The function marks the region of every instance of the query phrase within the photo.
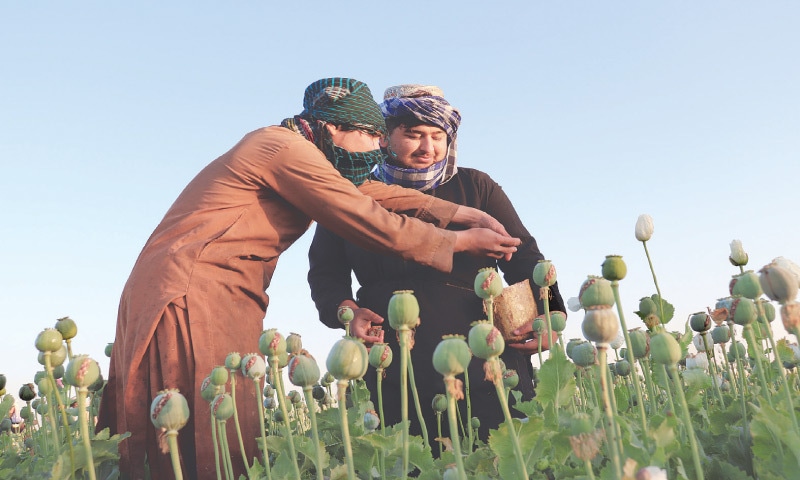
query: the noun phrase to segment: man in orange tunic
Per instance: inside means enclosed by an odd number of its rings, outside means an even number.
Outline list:
[[[518,244],[495,219],[477,210],[455,205],[418,192],[367,180],[369,171],[381,155],[376,142],[386,132],[383,117],[367,86],[355,79],[333,78],[319,80],[306,89],[303,113],[277,125],[250,132],[237,145],[205,167],[184,189],[144,246],[122,293],[108,381],[101,403],[98,430],[109,427],[112,433],[132,433],[120,446],[122,478],[144,479],[146,463],[153,478],[173,478],[169,457],[161,450],[159,436],[148,417],[150,402],[162,388],[177,388],[187,398],[192,415],[179,436],[181,464],[186,478],[216,478],[209,405],[199,396],[202,380],[233,351],[243,355],[257,351],[268,301],[267,292],[279,255],[307,230],[314,220],[348,240],[375,252],[392,253],[446,272],[451,269],[454,251],[495,257],[510,256]],[[240,421],[247,459],[260,458],[255,439],[260,435],[253,381],[238,381],[237,388]],[[238,477],[244,468],[233,428],[229,440]],[[440,229],[452,222],[475,228],[455,232]],[[396,213],[412,215],[431,223]]]

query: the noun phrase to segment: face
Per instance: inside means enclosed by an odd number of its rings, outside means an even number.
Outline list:
[[[379,144],[380,136],[371,134],[360,130],[345,130],[341,127],[336,125],[326,124],[325,126],[328,130],[335,145],[344,149],[350,152],[356,153],[372,151],[379,149]]]
[[[381,144],[384,148],[388,146],[396,156],[390,156],[390,162],[401,167],[419,169],[426,168],[444,159],[447,152],[447,135],[443,129],[425,124],[407,128],[401,124],[391,132],[387,141],[382,139]]]

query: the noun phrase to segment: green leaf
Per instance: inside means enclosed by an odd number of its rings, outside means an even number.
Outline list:
[[[558,407],[569,404],[576,390],[576,384],[574,374],[575,366],[567,357],[564,351],[559,348],[554,348],[551,352],[550,356],[542,365],[538,372],[539,383],[537,384],[535,400],[546,408],[548,404]]]
[[[661,318],[661,323],[665,325],[673,318],[675,309],[673,305],[661,297],[663,312],[663,318]],[[658,309],[660,296],[656,293],[651,296],[651,298],[656,305]],[[657,310],[660,312],[662,310]]]

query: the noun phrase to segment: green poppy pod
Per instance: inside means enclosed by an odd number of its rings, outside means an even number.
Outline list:
[[[625,377],[629,376],[631,372],[631,366],[629,362],[625,359],[621,359],[615,363],[614,368],[615,373],[620,376]]]
[[[265,408],[269,410],[275,410],[279,405],[277,399],[274,397],[265,397],[263,403],[264,408]]]
[[[107,344],[104,350],[104,355],[105,353],[106,357],[111,358],[112,353],[113,349],[113,342],[111,343],[107,343]]]
[[[41,396],[46,396],[52,393],[53,391],[52,383],[50,382],[49,378],[44,378],[38,381],[36,385]]]
[[[243,375],[253,379],[259,379],[265,376],[266,372],[266,363],[260,355],[255,353],[251,353],[246,355],[242,358],[241,367]]]
[[[168,431],[177,431],[184,427],[188,421],[190,414],[187,399],[176,389],[161,390],[152,401],[150,409],[150,419],[156,429],[162,429]]]
[[[532,332],[537,333],[535,334],[540,334],[546,330],[546,318],[544,314],[543,314],[536,317],[532,322],[531,328]]]
[[[595,429],[595,423],[590,415],[584,412],[578,412],[573,415],[569,422],[571,436],[576,436],[593,432]]]
[[[509,389],[516,388],[519,382],[519,376],[516,370],[512,369],[507,369],[503,371],[502,377],[504,388]]]
[[[667,332],[662,331],[652,336],[650,342],[651,356],[654,362],[664,365],[676,365],[681,358],[682,352],[680,345],[673,335]]]
[[[62,345],[63,338],[60,332],[54,328],[46,328],[38,334],[35,343],[36,348],[41,352],[47,351],[54,352],[60,349]]]
[[[10,418],[6,417],[7,418],[3,418],[0,422],[0,432],[3,433],[10,431],[12,427],[12,423]]]
[[[727,325],[719,325],[714,328],[711,332],[712,339],[714,344],[722,344],[726,343],[730,340],[731,336],[730,329]]]
[[[290,333],[286,338],[287,351],[290,355],[299,353],[302,349],[302,344],[301,335],[294,333]]]
[[[52,374],[55,379],[59,379],[63,377],[65,372],[65,368],[63,364],[62,362],[62,364],[57,366],[53,367],[52,372]]]
[[[565,312],[555,310],[550,312],[551,329],[556,332],[563,332],[566,327],[567,316]]]
[[[220,391],[220,387],[212,383],[210,375],[204,379],[201,383],[200,389],[201,397],[208,402],[211,402]]]
[[[601,266],[603,278],[610,281],[618,281],[624,279],[627,273],[627,267],[621,256],[617,255],[607,255]]]
[[[556,283],[557,279],[556,269],[550,260],[539,260],[533,270],[533,280],[535,284],[541,287],[548,287],[552,286]]]
[[[696,312],[690,316],[689,322],[691,327],[693,331],[698,332],[705,332],[709,330],[711,326],[711,316],[704,312]]]
[[[483,299],[487,299],[497,297],[502,293],[503,287],[502,280],[497,271],[492,267],[486,267],[479,270],[474,280],[474,290],[477,296]]]
[[[217,366],[212,369],[212,371],[210,375],[211,381],[214,385],[221,386],[225,385],[228,382],[229,376],[228,370],[223,366]]]
[[[68,317],[59,318],[56,322],[55,327],[61,334],[64,340],[70,340],[76,336],[77,332],[77,326],[74,320]]]
[[[293,355],[289,361],[288,366],[288,377],[292,384],[301,387],[311,387],[319,381],[321,375],[318,363],[306,350],[300,350],[297,354]]]
[[[34,375],[34,383],[38,383],[38,381],[47,376],[47,373],[46,372],[42,370],[43,371],[37,371]]]
[[[385,343],[376,343],[369,349],[369,362],[372,367],[378,369],[385,369],[389,367],[393,358],[393,353],[389,345]]]
[[[589,308],[585,310],[585,316],[582,325],[582,331],[587,340],[598,343],[607,344],[615,339],[619,331],[619,320],[616,313],[609,305],[605,307],[599,307]]]
[[[388,306],[388,319],[391,327],[398,331],[412,329],[416,327],[419,323],[419,304],[412,290],[395,291],[390,299]]]
[[[590,342],[583,342],[575,345],[572,351],[573,354],[571,358],[576,365],[582,367],[588,367],[597,363],[597,351],[594,345]]]
[[[287,346],[285,338],[274,327],[263,331],[259,339],[259,349],[262,354],[268,357],[272,357],[279,356],[287,352]]]
[[[334,344],[330,351],[326,361],[326,366],[329,372],[338,380],[355,380],[361,378],[366,373],[368,366],[368,354],[366,348],[362,342],[351,337],[343,337]]]
[[[41,416],[42,416],[46,415],[49,411],[49,405],[46,403],[40,402],[42,403],[40,403],[34,407],[32,403],[32,408]]]
[[[759,278],[761,286],[764,292],[771,300],[776,301],[782,304],[787,302],[794,301],[798,292],[798,281],[791,271],[785,268],[779,266],[773,262],[769,264],[761,269]]]
[[[241,355],[237,352],[231,352],[226,356],[225,363],[226,368],[232,371],[237,370],[241,368],[241,363],[242,359]]]
[[[211,403],[211,413],[217,420],[221,420],[223,421],[229,419],[234,413],[234,405],[231,395],[224,393],[216,396]]]
[[[66,346],[62,344],[58,350],[52,352],[48,352],[50,359],[50,366],[54,368],[63,364],[67,357],[67,350]],[[44,366],[46,361],[46,352],[40,351],[38,355],[38,362]]]
[[[432,409],[437,413],[442,413],[446,411],[448,407],[448,401],[446,395],[440,393],[435,395],[434,396],[432,402]]]
[[[747,350],[744,344],[738,341],[733,343],[729,346],[728,351],[727,358],[729,362],[735,362],[737,357],[741,359],[746,358]]]
[[[32,419],[32,411],[30,407],[26,405],[20,410],[20,415],[24,420],[29,421]]]
[[[5,375],[4,374],[0,374],[0,389],[4,389],[6,385],[7,379]]]
[[[340,306],[337,311],[337,320],[344,325],[348,325],[354,318],[354,312],[351,307],[347,306]]]
[[[591,275],[582,283],[578,297],[580,304],[585,308],[589,308],[597,306],[613,306],[615,301],[613,290],[609,281],[601,277]]]
[[[493,325],[487,321],[478,321],[473,323],[468,335],[468,341],[469,347],[475,356],[484,360],[492,357],[496,357],[503,353],[505,346],[505,342],[499,330]]]
[[[363,420],[364,428],[367,433],[375,431],[380,425],[380,419],[377,414],[374,410],[367,410],[364,415]]]
[[[336,379],[333,376],[330,372],[326,372],[323,375],[320,383],[324,386],[326,386],[330,385],[335,382]]]
[[[754,302],[748,298],[742,297],[737,297],[732,300],[730,311],[730,315],[733,319],[734,323],[744,326],[745,325],[751,324],[758,318],[758,313]]]
[[[288,392],[287,397],[292,404],[295,405],[300,404],[303,400],[303,398],[302,393],[296,390],[292,390]]]
[[[574,346],[585,342],[585,340],[580,338],[571,338],[567,343],[565,347],[565,351],[569,358],[572,358],[572,350]]]
[[[87,387],[88,391],[94,393],[95,393],[101,390],[105,384],[105,380],[103,377],[102,372],[93,383]]]
[[[629,337],[631,344],[631,349],[635,359],[639,359],[647,357],[650,352],[650,345],[651,339],[649,334],[639,328],[629,330]]]
[[[263,395],[266,397],[270,397],[275,395],[276,391],[274,387],[271,385],[267,383],[264,387],[263,391]]]
[[[472,417],[470,422],[473,429],[474,430],[475,430],[479,429],[481,424],[480,419],[479,417]]]
[[[70,385],[80,388],[85,388],[95,382],[100,375],[100,368],[97,362],[86,355],[76,355],[69,363],[65,371],[64,380]]]
[[[639,317],[643,319],[651,315],[658,315],[658,307],[655,302],[651,297],[644,297],[640,299],[639,306],[639,310],[636,312]]]
[[[459,335],[445,335],[434,350],[433,357],[433,365],[436,371],[445,377],[450,376],[454,376],[463,373],[469,364],[472,355],[468,345],[463,336]]]
[[[732,277],[730,284],[730,291],[731,295],[745,297],[754,300],[760,297],[763,293],[763,292],[760,282],[759,276],[751,270],[749,270]]]
[[[759,317],[759,320],[765,323],[771,323],[776,317],[776,310],[774,305],[770,302],[762,300],[757,303],[760,305],[763,315],[763,319],[761,314]]]

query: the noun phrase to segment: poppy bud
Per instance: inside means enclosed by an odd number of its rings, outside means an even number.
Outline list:
[[[385,343],[376,343],[369,349],[369,361],[370,365],[377,369],[383,369],[388,368],[392,361],[393,357],[393,353],[389,345]]]
[[[469,364],[472,355],[468,345],[463,336],[459,335],[445,335],[434,350],[433,357],[433,365],[437,372],[444,376],[454,376],[463,373]]]
[[[505,342],[499,330],[493,325],[487,321],[478,321],[473,323],[468,335],[468,339],[469,347],[475,356],[482,359],[499,356],[504,350],[505,346]]]
[[[609,281],[604,278],[590,275],[581,286],[578,298],[582,307],[586,309],[595,306],[613,306],[615,302],[613,290]]]
[[[549,287],[555,284],[557,279],[556,269],[550,260],[539,260],[533,270],[533,280],[535,284],[541,287]]]
[[[676,365],[680,359],[682,354],[680,345],[673,335],[667,332],[662,331],[652,336],[650,343],[651,355],[654,362],[664,365]]]
[[[435,395],[432,401],[432,409],[437,413],[442,413],[446,411],[448,407],[448,401],[446,395],[440,393]]]
[[[649,240],[652,236],[654,231],[654,227],[653,220],[651,216],[647,214],[643,214],[638,217],[635,228],[635,236],[638,241],[645,242]]]
[[[388,318],[391,327],[398,331],[402,330],[413,329],[419,324],[419,303],[411,290],[401,290],[395,291],[390,299],[388,307]]]
[[[293,355],[289,361],[288,366],[288,377],[292,384],[301,387],[310,387],[317,383],[320,378],[320,369],[315,359],[305,350],[300,350],[297,354]]]
[[[75,321],[68,317],[64,317],[56,320],[55,327],[61,334],[64,340],[69,340],[75,337],[77,333],[77,326]]]
[[[747,254],[743,249],[741,240],[735,239],[730,243],[730,247],[731,253],[729,257],[729,260],[732,265],[741,267],[746,265],[749,259]]]
[[[190,414],[187,399],[176,389],[161,390],[151,403],[150,412],[150,417],[153,424],[157,429],[161,429],[169,431],[176,430],[180,430],[188,421]]]
[[[334,344],[330,351],[326,361],[326,366],[329,372],[338,380],[353,380],[361,378],[366,373],[368,365],[368,354],[365,347],[362,342],[351,337],[343,337]]]
[[[610,281],[618,281],[624,279],[627,273],[627,267],[621,256],[617,255],[608,255],[601,266],[603,279],[604,278]]]

